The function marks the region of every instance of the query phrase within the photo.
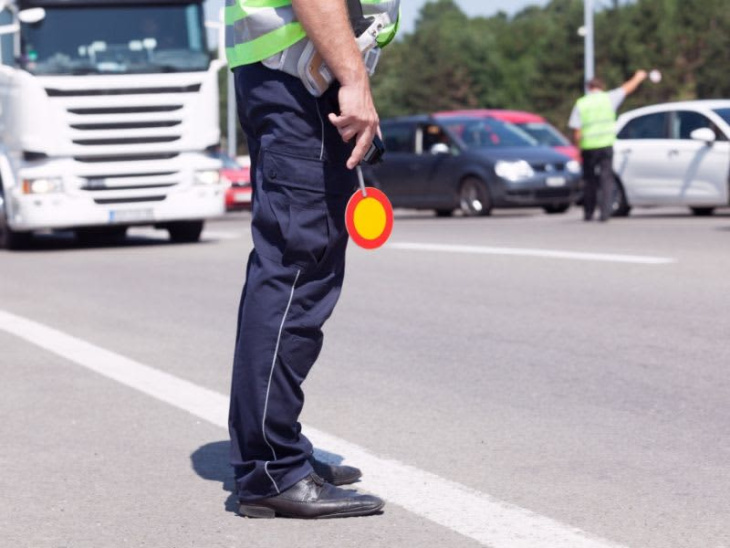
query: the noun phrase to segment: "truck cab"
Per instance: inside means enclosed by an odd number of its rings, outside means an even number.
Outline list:
[[[198,241],[205,219],[224,213],[224,189],[219,177],[220,161],[213,153],[220,141],[218,106],[218,71],[223,63],[212,60],[207,47],[202,1],[68,0],[20,0],[11,4],[0,0],[0,225],[0,246],[21,247],[36,230],[75,230],[79,237],[122,236],[131,225],[151,225],[168,230],[173,241]]]

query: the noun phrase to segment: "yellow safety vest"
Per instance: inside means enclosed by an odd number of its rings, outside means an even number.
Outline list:
[[[230,68],[262,61],[288,48],[307,36],[303,28],[297,20],[290,0],[226,0],[225,14],[226,34],[226,54]],[[363,12],[364,16],[387,13],[391,22],[378,36],[378,45],[382,47],[388,44],[396,35],[399,19],[399,8],[400,0],[362,0]]]
[[[593,150],[613,146],[616,139],[616,115],[608,93],[604,92],[592,92],[577,101],[577,106],[581,121],[581,132],[580,149],[585,150]]]

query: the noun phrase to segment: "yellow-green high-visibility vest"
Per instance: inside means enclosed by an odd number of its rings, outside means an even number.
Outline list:
[[[226,0],[225,14],[226,34],[226,54],[230,68],[262,61],[288,48],[304,38],[306,34],[302,26],[297,20],[290,0]],[[391,23],[378,35],[378,45],[382,47],[388,44],[396,35],[399,19],[399,8],[400,0],[361,0],[364,16],[388,13]]]
[[[616,115],[608,93],[604,92],[592,92],[578,100],[577,105],[581,121],[581,134],[580,149],[585,150],[591,150],[613,146],[616,139]]]

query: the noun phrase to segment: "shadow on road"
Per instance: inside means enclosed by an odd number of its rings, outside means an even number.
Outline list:
[[[223,491],[228,494],[225,504],[225,510],[237,514],[237,500],[234,492],[235,484],[232,470],[229,463],[230,453],[229,449],[230,445],[228,440],[209,443],[202,446],[191,454],[191,463],[194,471],[203,479],[219,482]],[[320,460],[332,464],[340,464],[344,458],[337,454],[328,452],[321,449],[315,449],[315,456]]]

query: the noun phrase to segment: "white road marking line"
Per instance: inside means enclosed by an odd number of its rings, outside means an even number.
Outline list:
[[[394,460],[381,458],[358,446],[305,425],[305,431],[315,445],[331,453],[347,455],[348,460],[367,470],[367,477],[361,486],[416,515],[431,521],[492,548],[623,548],[617,544],[590,535],[580,530],[522,508],[498,500],[486,494]],[[228,397],[117,354],[37,322],[0,310],[0,329],[88,369],[192,414],[227,430]]]
[[[388,248],[411,251],[419,251],[472,254],[514,256],[540,258],[569,260],[603,262],[623,263],[647,265],[662,265],[677,263],[675,258],[596,253],[574,252],[569,251],[520,248],[472,246],[464,245],[428,244],[412,243],[392,243],[385,246]]]

